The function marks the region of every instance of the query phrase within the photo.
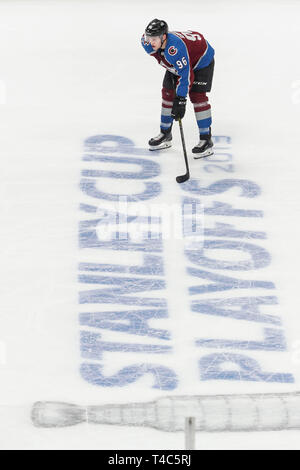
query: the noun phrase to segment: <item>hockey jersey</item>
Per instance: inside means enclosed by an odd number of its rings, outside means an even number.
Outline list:
[[[193,31],[180,32],[176,31],[168,33],[167,38],[166,47],[155,52],[150,43],[146,41],[144,34],[141,39],[142,45],[146,52],[157,60],[160,65],[179,77],[178,83],[176,89],[176,95],[186,97],[191,86],[194,80],[194,71],[208,66],[212,61],[214,57],[214,50],[201,33]]]

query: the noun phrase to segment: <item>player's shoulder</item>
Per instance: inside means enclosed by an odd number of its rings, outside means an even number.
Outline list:
[[[168,33],[167,45],[173,46],[172,45],[179,47],[182,45],[184,45],[184,41],[183,43],[181,36],[180,38],[180,32],[178,31],[174,31]]]
[[[185,44],[180,37],[177,32],[170,32],[169,34],[168,32],[168,37],[166,46],[165,51],[165,55],[170,58],[173,58],[180,54],[184,51],[186,47]]]

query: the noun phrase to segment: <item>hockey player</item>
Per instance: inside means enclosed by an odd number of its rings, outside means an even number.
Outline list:
[[[178,120],[183,118],[185,114],[186,103],[188,94],[193,105],[199,130],[200,138],[199,142],[192,150],[196,158],[206,157],[213,154],[213,143],[211,137],[211,109],[206,93],[211,90],[214,68],[214,50],[211,46],[199,32],[193,31],[181,32],[177,31],[169,32],[167,22],[155,18],[147,26],[141,41],[145,51],[156,59],[161,66],[167,69],[163,81],[162,96],[161,129],[160,134],[149,141],[149,150],[156,150],[171,147],[173,119]]]

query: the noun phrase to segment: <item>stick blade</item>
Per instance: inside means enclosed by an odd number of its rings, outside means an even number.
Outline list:
[[[182,183],[186,181],[190,178],[190,175],[188,171],[186,174],[178,176],[176,178],[177,183],[181,184]]]

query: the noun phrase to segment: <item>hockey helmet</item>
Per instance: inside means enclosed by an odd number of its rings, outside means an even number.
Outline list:
[[[163,20],[155,19],[153,19],[148,25],[145,30],[145,33],[146,37],[154,37],[158,36],[162,38],[163,34],[168,34],[168,27],[167,23]]]

